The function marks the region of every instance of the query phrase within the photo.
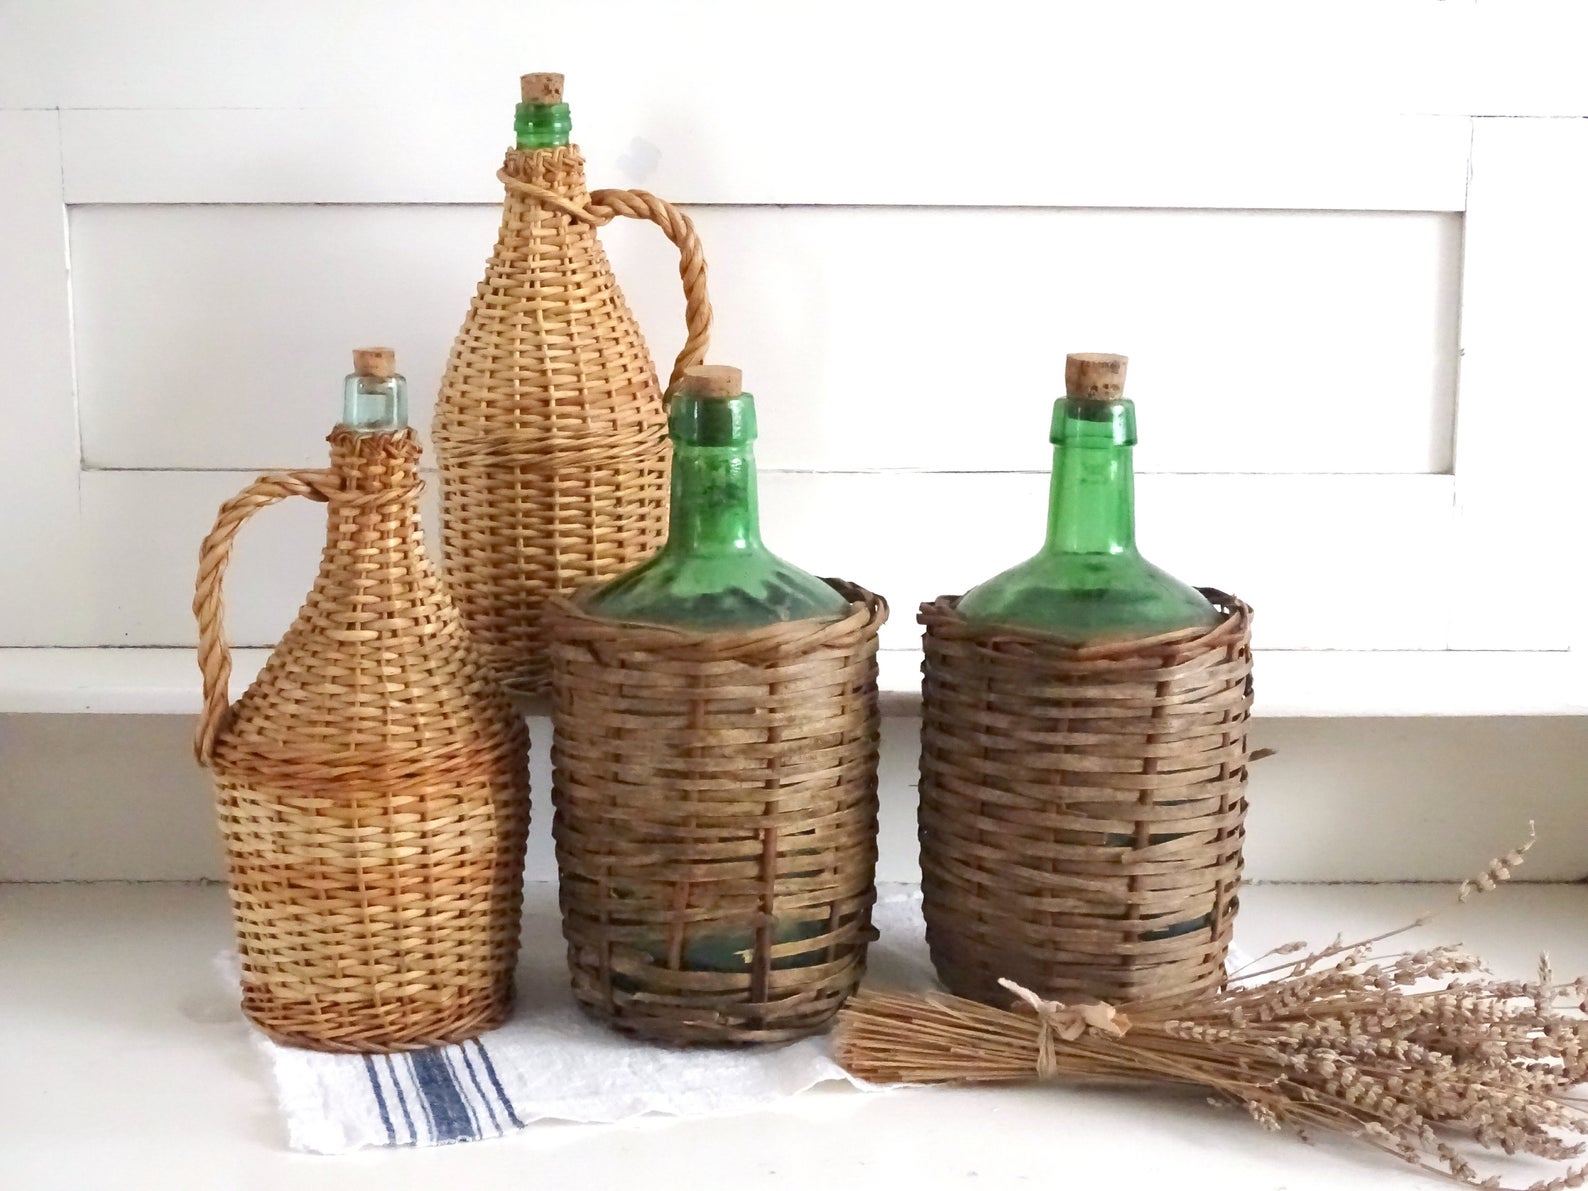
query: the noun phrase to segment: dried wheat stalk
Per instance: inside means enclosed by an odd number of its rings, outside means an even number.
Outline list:
[[[1346,1132],[1419,1167],[1476,1187],[1502,1189],[1500,1175],[1481,1177],[1468,1159],[1481,1151],[1527,1154],[1568,1165],[1558,1176],[1533,1183],[1526,1191],[1558,1191],[1588,1182],[1588,1164],[1570,1165],[1584,1153],[1588,1111],[1567,1093],[1588,1077],[1588,977],[1557,983],[1544,959],[1536,981],[1499,981],[1456,946],[1377,954],[1376,945],[1430,921],[1425,919],[1371,939],[1308,951],[1304,943],[1286,944],[1232,975],[1226,990],[1184,998],[1139,1001],[1118,1007],[1048,1003],[1009,982],[1017,1007],[1008,1011],[949,996],[862,992],[839,1017],[838,1060],[860,1079],[892,1083],[952,1083],[1074,1077],[1165,1082],[1204,1089],[1243,1106],[1262,1126]],[[1507,880],[1532,843],[1532,839],[1462,886],[1461,900]]]

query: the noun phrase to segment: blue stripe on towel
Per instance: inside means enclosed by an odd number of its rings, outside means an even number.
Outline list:
[[[365,1055],[363,1059],[367,1076],[374,1094],[381,1120],[387,1132],[388,1145],[396,1145],[396,1136],[391,1117],[388,1110],[386,1099],[381,1087],[379,1072],[371,1056]]]
[[[473,1136],[477,1139],[483,1135],[480,1124],[480,1118],[473,1098],[468,1087],[464,1083],[459,1071],[457,1056],[462,1053],[461,1047],[449,1046],[440,1051],[447,1064],[454,1084],[458,1089],[469,1115]]]
[[[471,1081],[479,1097],[479,1102],[483,1104],[490,1116],[492,1128],[498,1133],[502,1132],[502,1127],[496,1113],[495,1109],[486,1093],[468,1053],[467,1043],[458,1048]]]
[[[479,1135],[472,1123],[460,1089],[443,1055],[436,1050],[413,1051],[409,1058],[426,1111],[433,1118],[435,1140],[442,1143],[477,1139]]]
[[[511,1102],[507,1096],[503,1088],[488,1052],[481,1042],[477,1038],[474,1043],[483,1062],[489,1079],[498,1096],[509,1119],[516,1128],[525,1128],[524,1124],[517,1115]]]
[[[392,1057],[390,1054],[384,1056],[387,1069],[390,1074],[401,1112],[409,1133],[409,1139],[405,1144],[415,1146],[418,1142],[417,1131],[407,1105],[407,1099],[403,1092]]]

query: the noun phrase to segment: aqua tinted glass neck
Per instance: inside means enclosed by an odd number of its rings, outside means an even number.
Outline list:
[[[394,357],[386,348],[355,352],[355,371],[345,378],[342,423],[353,430],[372,433],[400,430],[408,426],[408,407],[406,379],[394,371]]]

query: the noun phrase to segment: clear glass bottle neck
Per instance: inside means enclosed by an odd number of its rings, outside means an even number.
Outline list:
[[[1043,551],[1056,554],[1135,554],[1133,447],[1136,440],[1134,410],[1129,400],[1102,401],[1065,399],[1055,402],[1051,439],[1054,445],[1047,536]]]
[[[406,378],[400,375],[382,378],[355,373],[345,377],[342,423],[352,429],[360,432],[373,433],[401,430],[408,426],[408,406]]]
[[[755,431],[753,398],[746,394],[728,399],[674,397],[669,412],[669,425],[673,446],[669,531],[665,551],[703,554],[725,554],[763,550],[759,522],[757,478],[753,446]]]
[[[570,143],[571,119],[569,107],[566,103],[550,104],[520,102],[515,109],[515,132],[517,149],[528,150],[565,146]]]

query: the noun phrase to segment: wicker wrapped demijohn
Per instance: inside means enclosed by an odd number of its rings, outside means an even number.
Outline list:
[[[443,554],[447,577],[460,611],[499,677],[521,694],[539,692],[547,676],[542,614],[547,597],[623,572],[655,551],[665,535],[669,454],[662,395],[650,356],[595,232],[617,215],[653,220],[679,246],[688,333],[673,378],[705,352],[710,320],[703,259],[691,222],[680,210],[642,191],[587,191],[580,149],[568,142],[570,123],[559,74],[531,74],[523,77],[516,141],[498,175],[505,188],[500,236],[449,356],[432,429],[442,473]]]
[[[267,474],[224,505],[202,548],[195,600],[204,695],[196,752],[214,778],[242,971],[243,1010],[266,1033],[280,1043],[336,1051],[395,1051],[466,1039],[502,1022],[511,1008],[528,806],[527,731],[479,655],[424,548],[419,522],[419,442],[406,423],[406,391],[388,350],[358,352],[347,385],[343,422],[332,431],[330,469]],[[253,512],[296,494],[327,504],[328,530],[318,576],[297,618],[241,700],[229,705],[230,658],[223,631],[222,583],[236,534]]]
[[[1132,455],[1136,432],[1134,404],[1124,398],[1125,357],[1082,353],[1066,360],[1066,395],[1054,404],[1051,439],[1055,449],[1047,539],[1039,553],[958,597],[944,597],[920,606],[925,633],[920,822],[924,913],[933,961],[945,985],[962,996],[1005,1004],[1004,978],[1050,998],[1094,997],[1113,1003],[1194,992],[1220,985],[1232,931],[1242,862],[1251,698],[1250,608],[1229,594],[1185,585],[1144,559],[1135,545]]]
[[[882,599],[852,584],[818,578],[771,553],[760,539],[754,458],[755,409],[736,368],[693,367],[674,390],[669,416],[675,445],[670,531],[665,549],[627,574],[553,606],[554,825],[564,929],[575,995],[588,1011],[621,1030],[671,1042],[748,1043],[785,1040],[822,1030],[862,978],[874,895],[878,761],[877,635],[888,611]]]

